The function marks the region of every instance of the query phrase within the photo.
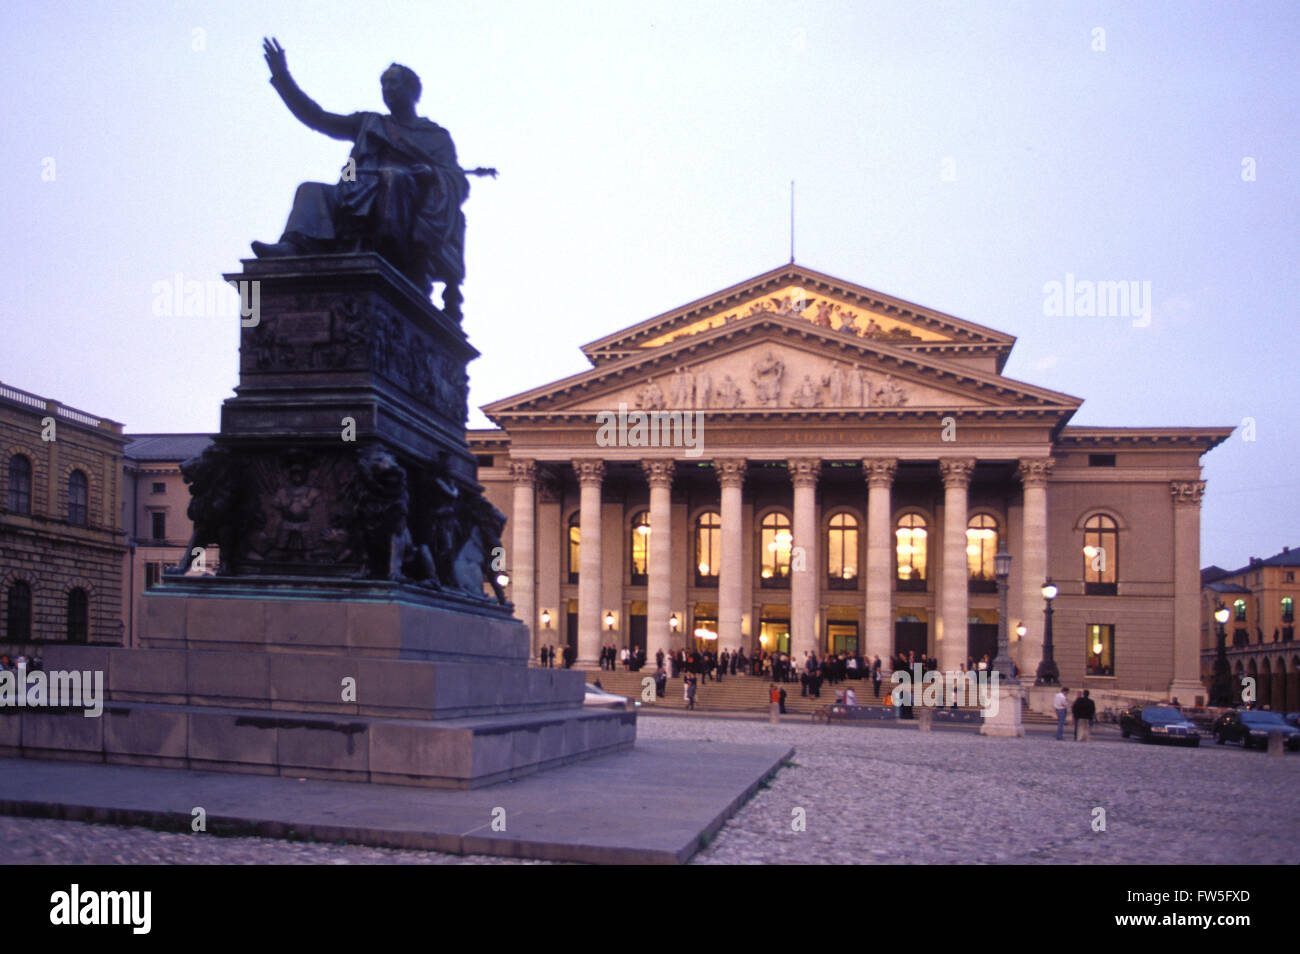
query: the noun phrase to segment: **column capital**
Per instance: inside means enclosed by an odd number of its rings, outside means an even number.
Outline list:
[[[671,488],[675,470],[675,461],[671,459],[646,459],[641,461],[641,467],[651,487],[664,487]]]
[[[1175,506],[1181,505],[1186,506],[1199,507],[1207,484],[1203,479],[1194,481],[1170,481],[1170,490]]]
[[[946,458],[939,461],[939,465],[945,488],[968,487],[976,462],[974,458]]]
[[[509,472],[512,480],[516,485],[523,484],[531,485],[535,483],[537,471],[535,459],[510,459],[509,464]]]
[[[606,472],[605,462],[600,459],[574,459],[571,463],[578,477],[580,485],[587,485],[594,484],[599,487],[602,483]]]
[[[891,487],[895,477],[899,461],[895,458],[864,458],[862,461],[863,473],[869,487]]]
[[[721,487],[742,487],[747,468],[747,460],[743,458],[730,458],[728,459],[715,459],[712,463]]]
[[[1050,457],[1042,458],[1023,458],[1019,460],[1016,474],[1023,486],[1045,486],[1054,468],[1054,459]]]
[[[794,487],[807,486],[815,486],[820,475],[821,461],[817,458],[797,458],[786,461]]]

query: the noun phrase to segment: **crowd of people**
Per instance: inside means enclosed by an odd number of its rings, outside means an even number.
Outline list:
[[[12,658],[6,654],[0,654],[0,671],[16,672],[21,668],[29,673],[43,670],[43,660],[38,650],[31,658],[22,653]]]
[[[539,649],[540,667],[545,668],[557,668],[557,648],[553,645],[544,645]],[[559,653],[559,663],[565,669],[571,668],[576,661],[577,655],[575,648],[566,645]]]

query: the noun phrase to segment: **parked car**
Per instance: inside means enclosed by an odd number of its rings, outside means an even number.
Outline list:
[[[627,697],[610,693],[601,688],[588,683],[585,687],[584,706],[604,707],[618,709],[627,709],[629,701]]]
[[[1145,742],[1163,742],[1199,746],[1201,737],[1200,731],[1196,725],[1184,717],[1178,708],[1171,706],[1135,706],[1122,710],[1119,716],[1119,723],[1122,737],[1127,738],[1132,735]]]
[[[1280,713],[1266,710],[1244,709],[1230,711],[1219,717],[1214,724],[1213,731],[1219,745],[1229,741],[1241,742],[1246,749],[1256,745],[1262,748],[1267,748],[1270,733],[1274,730],[1281,731],[1286,748],[1300,751],[1300,730],[1286,721]]]
[[[1300,712],[1289,712],[1284,717],[1285,721],[1291,725],[1300,728]]]

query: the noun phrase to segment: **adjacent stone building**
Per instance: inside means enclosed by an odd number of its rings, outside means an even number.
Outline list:
[[[121,644],[125,634],[122,618],[123,572],[127,547],[122,524],[123,425],[4,384],[0,384],[0,646],[7,652],[31,651],[46,642]]]
[[[1243,676],[1255,679],[1256,702],[1282,712],[1300,711],[1300,643],[1295,640],[1295,600],[1300,591],[1296,578],[1300,568],[1300,549],[1285,548],[1267,559],[1252,558],[1247,565],[1232,571],[1213,565],[1202,570],[1201,637],[1201,663],[1204,685],[1212,686],[1218,627],[1213,615],[1218,608],[1225,607],[1231,612],[1225,627],[1225,650],[1238,687]]]
[[[124,570],[122,617],[125,623],[126,645],[135,646],[141,612],[140,601],[145,591],[160,581],[165,568],[182,563],[194,527],[186,514],[190,499],[189,489],[182,476],[180,466],[184,461],[199,454],[213,442],[210,434],[177,433],[131,435],[124,451],[124,523],[130,543]],[[204,554],[204,569],[211,574],[219,564],[219,550],[211,545]]]
[[[995,651],[999,611],[993,556],[1004,547],[1012,557],[1008,611],[1012,656],[1031,679],[1042,656],[1046,578],[1056,583],[1054,651],[1063,681],[1072,687],[1158,696],[1201,697],[1199,533],[1203,454],[1230,436],[1228,427],[1078,427],[1068,424],[1083,400],[1002,375],[1014,337],[791,263],[583,346],[592,369],[484,406],[497,428],[469,434],[488,495],[511,519],[506,534],[511,597],[538,644],[573,645],[581,663],[594,664],[600,645],[645,646],[649,654],[682,646],[792,652],[854,651],[886,659],[896,651],[925,652],[947,670]]]

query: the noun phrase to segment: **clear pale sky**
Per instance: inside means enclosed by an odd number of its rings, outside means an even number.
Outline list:
[[[796,260],[824,272],[1018,336],[1006,375],[1085,398],[1076,425],[1256,425],[1205,456],[1202,562],[1232,567],[1300,542],[1295,306],[1300,258],[1300,3],[1276,3],[572,2],[8,3],[0,14],[4,253],[0,260],[0,380],[125,423],[129,432],[217,430],[219,405],[237,382],[237,319],[154,315],[154,282],[217,279],[249,256],[248,241],[277,239],[299,181],[336,181],[349,147],[300,127],[268,84],[259,40],[276,35],[302,88],[330,111],[383,110],[377,77],[394,60],[416,69],[425,85],[419,111],[452,131],[463,166],[496,165],[500,180],[475,180],[468,206],[466,329],[483,357],[470,366],[473,407],[584,369],[578,345],[784,263],[789,257],[789,180],[797,179]],[[1151,282],[1152,319],[1045,316],[1044,284],[1079,279]]]

